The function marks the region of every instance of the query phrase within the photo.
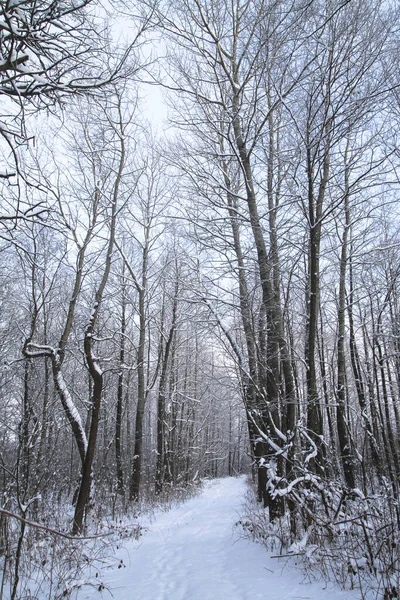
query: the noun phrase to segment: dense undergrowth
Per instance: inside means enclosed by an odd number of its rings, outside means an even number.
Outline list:
[[[315,578],[328,582],[334,582],[344,589],[357,589],[362,600],[391,600],[400,598],[400,545],[399,504],[392,496],[389,486],[382,485],[378,493],[365,495],[357,489],[350,495],[345,494],[339,485],[327,483],[321,494],[305,489],[298,496],[296,522],[287,513],[280,519],[270,523],[267,510],[257,503],[255,491],[251,488],[247,495],[242,517],[237,524],[246,536],[265,545],[268,550],[274,552],[277,559],[294,561],[311,578]],[[294,538],[294,526],[297,530]]]
[[[146,529],[142,522],[149,521],[156,510],[166,510],[198,493],[199,485],[166,487],[162,494],[155,497],[150,488],[144,491],[141,503],[127,504],[122,495],[100,493],[101,499],[87,514],[84,536],[74,537],[70,535],[74,508],[68,501],[53,497],[34,501],[26,510],[23,521],[4,513],[0,514],[0,600],[73,600],[81,588],[87,586],[95,587],[99,592],[105,589],[102,577],[107,570],[125,568],[123,562],[115,558],[115,553],[127,540],[140,538]],[[8,505],[9,512],[21,517],[21,510],[10,501]]]

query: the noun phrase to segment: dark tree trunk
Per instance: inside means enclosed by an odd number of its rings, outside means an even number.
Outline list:
[[[82,471],[81,482],[75,509],[73,529],[73,534],[76,535],[82,530],[85,510],[89,500],[92,480],[92,468],[95,452],[97,438],[103,382],[103,375],[98,364],[93,356],[92,340],[93,332],[93,323],[91,323],[86,331],[84,345],[85,355],[91,377],[93,381],[91,421],[88,440],[88,444]]]
[[[347,401],[346,388],[346,358],[345,335],[346,293],[345,285],[346,281],[347,259],[348,239],[350,224],[350,215],[348,185],[348,170],[346,167],[345,176],[345,194],[344,201],[345,225],[343,234],[340,265],[339,293],[338,306],[338,331],[337,354],[337,427],[341,459],[345,481],[348,488],[352,490],[355,486],[354,458],[349,431],[350,427],[346,414],[346,405]]]
[[[139,341],[137,357],[137,404],[135,428],[134,455],[132,461],[132,470],[130,482],[130,500],[135,502],[139,501],[140,492],[143,452],[144,413],[147,396],[145,380],[145,367],[144,363],[145,357],[146,331],[145,299],[146,287],[147,257],[147,248],[145,248],[143,258],[142,285],[139,289]]]
[[[121,316],[121,334],[120,345],[119,362],[120,370],[118,376],[117,399],[116,411],[115,440],[116,467],[117,485],[117,490],[121,493],[123,493],[124,487],[124,481],[121,450],[122,432],[122,424],[124,389],[124,377],[125,347],[126,319],[126,297],[125,282],[123,282],[121,290],[122,295]]]
[[[158,394],[157,407],[157,460],[156,465],[155,488],[156,495],[162,492],[164,480],[165,456],[165,446],[166,442],[165,431],[165,405],[167,381],[167,371],[169,363],[169,359],[176,326],[177,312],[178,281],[176,281],[172,313],[172,320],[168,338],[165,346],[165,350],[162,362]]]

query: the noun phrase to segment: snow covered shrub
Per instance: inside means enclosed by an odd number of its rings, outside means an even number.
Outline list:
[[[115,550],[122,545],[125,538],[139,538],[143,529],[135,522],[125,519],[120,519],[113,523],[102,523],[85,538],[69,536],[71,521],[70,507],[65,502],[52,509],[50,505],[41,508],[40,512],[34,519],[40,522],[40,526],[32,526],[13,517],[2,516],[2,544],[0,556],[0,568],[2,575],[0,594],[0,600],[57,600],[74,598],[76,591],[85,586],[94,587],[99,590],[105,589],[101,579],[105,569],[118,568],[124,565],[116,564]],[[32,522],[32,516],[27,514],[25,519]]]
[[[257,504],[254,492],[249,492],[243,515],[238,524],[246,535],[282,556],[295,556],[307,574],[328,581],[332,580],[345,589],[358,589],[363,599],[390,600],[400,598],[400,537],[398,501],[391,495],[389,486],[382,486],[380,493],[367,496],[357,489],[348,494],[338,483],[327,482],[321,490],[321,495],[310,489],[296,488],[296,539],[293,540],[293,519],[288,512],[281,518],[270,523],[267,511]]]
[[[22,505],[10,496],[3,506],[10,514],[0,513],[0,600],[51,600],[74,599],[79,589],[89,586],[100,591],[104,589],[102,578],[106,570],[124,567],[115,557],[115,551],[123,546],[126,540],[139,538],[145,530],[138,522],[139,516],[149,516],[160,508],[166,510],[199,493],[201,489],[201,481],[196,483],[171,486],[166,485],[162,493],[155,498],[150,486],[144,490],[140,503],[126,503],[121,495],[114,495],[99,486],[96,503],[87,514],[86,525],[86,537],[74,537],[70,535],[73,512],[73,507],[63,495],[49,493],[38,502]],[[21,507],[25,509],[25,513],[21,513]]]
[[[155,495],[154,493],[153,482],[143,486],[143,492],[140,504],[140,514],[146,514],[153,513],[157,510],[169,510],[193,497],[197,496],[202,491],[202,481],[199,479],[193,482],[169,483],[164,484],[162,492]]]
[[[311,527],[312,531],[309,537],[309,542],[299,549],[295,544],[290,547],[289,551],[298,551],[304,559],[304,567],[314,570],[319,570],[325,579],[333,578],[343,587],[360,589],[363,596],[388,599],[400,597],[400,556],[398,512],[398,502],[388,493],[388,489],[382,488],[380,494],[365,496],[357,489],[349,496],[338,487],[332,485],[328,491],[327,496],[331,510],[329,516],[317,518]],[[310,544],[314,544],[314,550],[310,555]]]
[[[246,495],[243,513],[240,520],[236,522],[236,526],[241,529],[246,537],[250,537],[254,541],[264,544],[268,550],[283,553],[286,548],[290,545],[290,527],[287,514],[282,517],[271,522],[268,517],[268,511],[264,509],[257,501],[253,489],[250,489]]]

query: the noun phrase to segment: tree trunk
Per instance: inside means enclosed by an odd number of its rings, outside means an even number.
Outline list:
[[[122,273],[123,281],[121,289],[122,298],[121,309],[121,333],[119,359],[119,364],[120,368],[118,376],[117,398],[116,413],[115,436],[116,473],[117,479],[117,489],[119,493],[123,493],[124,489],[124,481],[122,463],[121,447],[122,433],[122,423],[124,388],[124,377],[125,347],[126,317],[126,289],[124,275],[124,264]]]
[[[137,405],[135,427],[135,431],[134,454],[132,462],[132,471],[130,483],[130,500],[138,503],[140,494],[143,447],[144,413],[147,396],[145,386],[145,369],[144,360],[145,354],[146,332],[145,297],[145,285],[147,262],[147,254],[145,251],[143,259],[143,281],[142,286],[139,291],[139,341],[137,357]]]
[[[73,529],[72,531],[74,535],[78,534],[82,529],[85,510],[89,500],[92,477],[92,468],[95,452],[98,429],[101,399],[103,384],[103,374],[93,356],[92,341],[94,323],[92,321],[86,331],[84,343],[85,356],[93,382],[91,420],[88,440],[88,444],[82,471],[81,482],[75,509]]]
[[[342,241],[340,268],[338,309],[338,331],[337,354],[337,427],[341,459],[345,481],[347,486],[351,491],[355,486],[354,459],[349,432],[349,423],[346,417],[346,357],[345,334],[346,294],[345,286],[346,282],[347,256],[348,240],[350,221],[348,170],[346,166],[345,177],[345,192],[344,203],[345,223]]]
[[[172,317],[171,325],[168,338],[165,347],[164,357],[163,358],[159,385],[157,407],[157,460],[156,465],[155,488],[156,495],[162,492],[164,480],[165,456],[165,446],[166,442],[165,431],[165,406],[167,379],[167,371],[170,353],[176,327],[177,309],[178,279],[176,280],[175,287],[175,293],[173,302]]]

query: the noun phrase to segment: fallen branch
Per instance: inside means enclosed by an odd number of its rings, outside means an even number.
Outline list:
[[[30,521],[16,514],[6,510],[0,507],[0,513],[17,520],[27,525],[47,532],[64,538],[70,540],[88,540],[97,539],[112,535],[114,532],[105,533],[101,535],[91,536],[75,536],[64,533],[51,528],[32,521]]]

